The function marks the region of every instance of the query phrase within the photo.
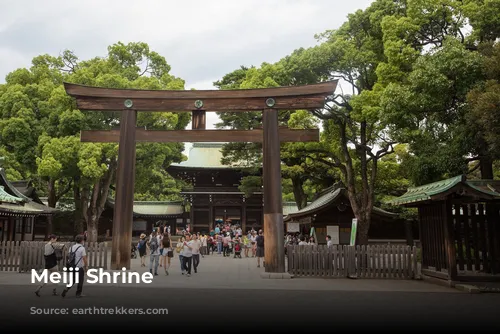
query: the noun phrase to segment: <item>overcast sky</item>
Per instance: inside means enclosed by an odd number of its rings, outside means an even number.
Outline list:
[[[372,0],[162,0],[120,1],[104,0],[0,0],[0,83],[4,83],[5,76],[14,69],[21,67],[29,67],[33,57],[42,54],[57,55],[66,49],[72,50],[81,60],[106,55],[107,46],[120,41],[124,43],[141,41],[149,44],[150,48],[164,56],[172,68],[171,73],[186,80],[186,89],[213,89],[212,83],[242,65],[248,66],[277,61],[299,47],[309,47],[316,43],[314,35],[340,26],[345,21],[348,14],[368,6]],[[209,113],[206,124],[211,128],[215,117]]]

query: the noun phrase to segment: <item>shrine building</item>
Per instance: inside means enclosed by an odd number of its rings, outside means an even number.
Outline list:
[[[185,221],[193,232],[208,232],[214,228],[216,224],[230,220],[232,224],[240,224],[244,232],[253,229],[257,230],[263,228],[263,192],[255,192],[247,198],[238,188],[242,178],[250,174],[240,167],[221,164],[223,143],[194,143],[189,152],[188,160],[177,164],[170,165],[167,170],[174,178],[181,179],[192,185],[189,189],[184,189],[181,193],[187,204],[186,209],[188,217]],[[292,202],[283,202],[283,215],[297,211],[296,203]]]

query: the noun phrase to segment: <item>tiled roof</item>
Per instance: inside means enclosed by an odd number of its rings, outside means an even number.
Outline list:
[[[0,167],[0,203],[0,211],[6,212],[15,215],[49,215],[59,210],[57,210],[36,202],[21,193],[7,178],[4,169]]]
[[[24,215],[34,215],[32,216],[48,214],[45,209],[35,206],[39,203],[31,202],[24,203],[16,203],[18,204],[10,203],[0,203],[0,211],[10,213],[21,216]]]
[[[0,202],[7,203],[20,203],[24,202],[24,200],[20,198],[13,196],[6,192],[4,186],[0,186]]]
[[[326,189],[321,192],[319,197],[308,205],[300,210],[289,214],[285,217],[285,221],[289,220],[293,218],[306,216],[311,215],[321,210],[326,208],[337,201],[343,196],[347,200],[346,188],[333,186]],[[374,207],[373,212],[380,215],[393,217],[397,217],[397,214],[392,213],[376,207]]]
[[[397,205],[408,205],[431,200],[439,198],[455,191],[462,195],[471,194],[479,199],[500,199],[500,181],[494,180],[466,180],[465,175],[461,175],[444,180],[431,183],[417,187],[409,188],[405,194],[395,199],[388,201],[388,204]]]
[[[283,207],[283,216],[285,216],[289,214],[294,213],[298,211],[298,208],[295,202],[283,202],[282,209]]]

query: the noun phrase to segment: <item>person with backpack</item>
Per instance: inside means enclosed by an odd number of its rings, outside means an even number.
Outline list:
[[[140,239],[138,243],[137,248],[139,250],[139,254],[141,261],[141,267],[145,267],[146,266],[145,261],[145,259],[147,251],[147,247],[146,234],[142,233],[140,236]]]
[[[153,231],[150,236],[149,240],[150,256],[150,262],[149,269],[150,273],[155,275],[156,277],[158,274],[158,270],[160,253],[159,249],[161,240],[156,230],[153,230]],[[154,264],[154,269],[153,266],[153,262]]]
[[[257,267],[260,267],[260,259],[264,257],[264,238],[263,231],[261,230],[259,230],[258,235],[255,240],[256,242],[256,247]],[[263,261],[263,266],[264,264],[264,259]]]
[[[66,267],[69,271],[69,268],[73,268],[73,285],[65,288],[62,293],[62,297],[65,297],[67,293],[71,288],[77,280],[77,276],[78,274],[78,279],[76,295],[77,298],[83,297],[82,293],[85,273],[88,269],[88,263],[86,251],[84,245],[84,235],[77,235],[75,239],[75,244],[70,247],[66,264]]]
[[[48,270],[49,274],[54,272],[58,272],[58,263],[62,257],[62,249],[53,247],[57,240],[57,235],[49,235],[49,241],[45,244],[44,249],[45,270]],[[36,296],[40,297],[40,292],[42,288],[46,285],[46,283],[42,283],[35,291]],[[53,284],[53,288],[52,293],[55,297],[57,294],[57,284]],[[48,284],[52,283],[47,283]]]

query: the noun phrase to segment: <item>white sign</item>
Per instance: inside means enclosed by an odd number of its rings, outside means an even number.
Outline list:
[[[145,231],[147,228],[147,222],[142,220],[138,221],[133,221],[133,231]]]
[[[300,232],[300,224],[298,223],[287,223],[287,232],[292,233],[296,232]]]
[[[328,225],[327,228],[327,235],[330,235],[331,237],[332,244],[336,245],[340,244],[339,230],[339,226],[337,225]]]

